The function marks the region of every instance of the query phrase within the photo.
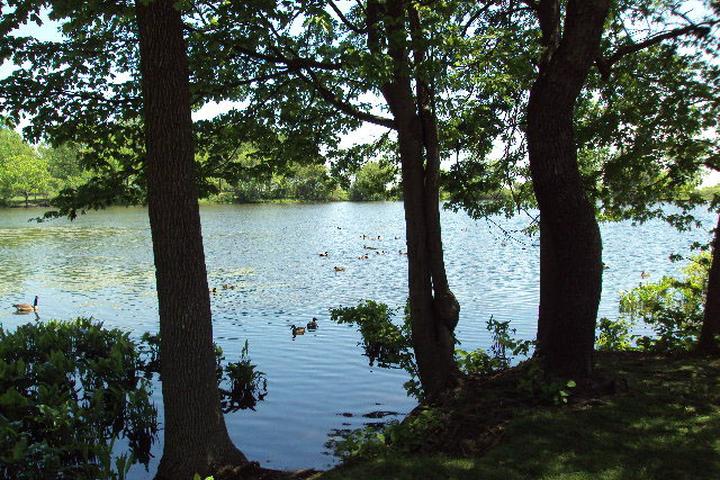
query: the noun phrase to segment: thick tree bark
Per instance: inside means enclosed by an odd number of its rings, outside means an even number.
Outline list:
[[[212,336],[211,314],[194,170],[194,152],[186,43],[183,38],[181,17],[172,0],[156,0],[148,2],[137,1],[136,16],[139,31],[147,156],[145,165],[148,185],[148,203],[154,254],[159,305],[161,343],[160,348],[161,374],[164,410],[164,448],[156,479],[190,479],[197,472],[203,477],[220,464],[241,464],[246,462],[244,455],[232,445],[221,413]]]
[[[712,251],[712,261],[708,281],[704,317],[699,343],[699,348],[702,352],[709,353],[716,353],[720,352],[720,345],[718,344],[717,337],[720,333],[720,215],[717,226],[715,230]]]
[[[394,118],[397,130],[402,172],[402,183],[408,253],[408,270],[409,298],[413,344],[420,380],[427,398],[432,399],[443,393],[457,378],[458,370],[454,360],[454,330],[459,318],[459,305],[449,287],[444,265],[439,212],[439,146],[436,121],[432,109],[432,92],[421,78],[411,78],[411,66],[405,41],[406,33],[404,26],[408,15],[414,24],[412,36],[420,36],[419,19],[409,2],[387,1],[384,6],[375,1],[368,2],[368,44],[372,52],[380,53],[380,19],[385,16],[385,37],[393,67],[392,79],[383,85],[381,90]],[[415,63],[423,62],[424,52],[415,49]],[[413,95],[413,79],[416,86],[416,96]]]
[[[592,64],[598,54],[603,25],[609,6],[608,0],[572,0],[568,2],[563,36],[559,36],[559,4],[557,0],[542,0],[537,11],[543,34],[543,53],[538,77],[531,90],[528,108],[528,123],[527,138],[532,179],[541,214],[540,221],[541,260],[540,275],[540,298],[537,353],[551,372],[567,376],[582,377],[591,375],[596,319],[602,284],[601,238],[593,206],[585,194],[578,166],[573,124],[574,107]]]

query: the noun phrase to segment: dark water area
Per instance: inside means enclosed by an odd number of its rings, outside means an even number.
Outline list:
[[[371,368],[359,345],[360,336],[352,327],[335,325],[329,319],[329,309],[371,299],[402,307],[407,296],[406,263],[402,203],[347,203],[296,205],[203,206],[201,212],[210,286],[218,289],[212,300],[215,341],[222,347],[228,360],[237,359],[247,338],[251,358],[268,377],[269,395],[254,411],[243,411],[226,416],[232,439],[251,459],[275,468],[327,468],[336,462],[324,445],[332,432],[378,421],[376,412],[395,412],[383,419],[401,418],[416,405],[401,387],[408,377],[402,371]],[[0,306],[0,324],[8,330],[33,318],[15,315],[10,305],[40,296],[41,320],[89,316],[136,335],[159,329],[150,236],[146,210],[139,208],[115,208],[83,216],[75,221],[60,220],[39,224],[26,222],[41,210],[0,209]],[[537,239],[517,234],[508,239],[497,227],[483,221],[474,221],[462,213],[442,212],[443,235],[449,280],[462,308],[457,333],[463,349],[490,346],[490,336],[484,327],[488,317],[511,321],[520,338],[535,337],[539,272]],[[629,222],[602,225],[605,265],[600,316],[616,317],[619,292],[638,285],[642,271],[649,273],[651,282],[666,274],[677,274],[683,265],[668,261],[671,253],[689,254],[692,241],[707,241],[716,218],[704,211],[697,211],[705,228],[681,233],[659,220],[633,227]],[[502,228],[512,232],[527,226],[528,217],[494,218]],[[319,329],[293,339],[290,324],[304,325],[313,317],[319,318]],[[130,471],[130,479],[151,478],[154,462],[149,473],[136,466]],[[156,463],[162,445],[156,444]],[[158,390],[156,404],[162,406]]]

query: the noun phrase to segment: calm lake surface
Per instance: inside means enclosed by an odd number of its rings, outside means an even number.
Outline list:
[[[374,412],[395,412],[383,419],[402,418],[416,403],[404,393],[405,372],[371,368],[358,345],[361,336],[351,327],[332,324],[327,309],[371,299],[402,307],[406,298],[406,257],[397,252],[405,250],[403,211],[401,202],[290,205],[206,206],[201,209],[210,285],[219,288],[212,300],[215,339],[231,362],[238,357],[246,338],[250,345],[250,357],[269,378],[269,394],[255,412],[245,411],[226,416],[232,440],[252,459],[275,468],[327,468],[336,462],[324,446],[332,432],[378,421]],[[0,306],[0,325],[10,329],[33,318],[13,314],[12,303],[32,301],[33,295],[40,295],[41,320],[92,316],[109,326],[129,330],[136,336],[159,329],[150,233],[146,210],[139,208],[115,208],[82,216],[74,222],[60,220],[39,224],[26,221],[41,214],[42,210],[0,209]],[[464,349],[489,346],[491,339],[484,325],[489,316],[511,321],[521,338],[535,337],[539,271],[537,240],[521,236],[506,238],[499,229],[483,221],[475,222],[463,214],[444,211],[442,217],[447,267],[451,285],[462,307],[457,333]],[[651,274],[649,282],[681,269],[667,259],[671,253],[687,254],[692,241],[707,241],[716,218],[699,210],[705,228],[681,233],[659,221],[633,227],[630,223],[603,224],[605,274],[600,316],[615,317],[619,292],[638,285],[642,270]],[[319,330],[292,339],[290,324],[303,325],[314,316],[319,319]],[[506,230],[516,230],[527,225],[527,216],[494,220]],[[136,465],[129,474],[132,479],[150,478],[156,464],[151,464],[149,473]],[[362,239],[362,235],[381,236],[381,240]],[[336,273],[333,266],[344,266],[346,271]],[[232,284],[236,289],[222,289],[221,284]]]

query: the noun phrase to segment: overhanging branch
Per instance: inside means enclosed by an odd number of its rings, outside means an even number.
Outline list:
[[[339,111],[357,119],[363,121],[385,127],[391,129],[395,129],[395,122],[391,119],[374,115],[370,113],[359,110],[350,104],[342,100],[323,84],[314,72],[307,70],[304,72],[300,71],[296,72],[301,79],[314,87],[324,100],[336,107]]]
[[[714,21],[694,24],[668,31],[651,37],[641,42],[628,44],[620,47],[613,54],[608,57],[599,57],[596,61],[597,68],[604,79],[608,79],[610,75],[612,67],[625,56],[642,50],[658,44],[666,40],[674,39],[689,34],[693,34],[700,38],[706,36],[710,31],[712,26],[716,25],[720,21],[716,20]]]

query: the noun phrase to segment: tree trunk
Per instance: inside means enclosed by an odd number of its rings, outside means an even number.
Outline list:
[[[398,133],[402,171],[402,183],[408,255],[408,272],[409,298],[413,344],[420,380],[427,398],[432,399],[443,393],[453,382],[458,371],[454,359],[454,329],[457,322],[459,306],[449,306],[444,302],[456,300],[448,288],[439,291],[433,288],[436,283],[431,264],[433,259],[430,246],[431,242],[440,242],[439,221],[436,227],[431,227],[427,221],[434,211],[439,216],[439,203],[427,203],[424,181],[425,174],[423,166],[423,146],[419,119],[412,113],[409,124],[399,126]],[[443,315],[448,310],[452,321],[445,321]],[[448,297],[443,299],[442,292]]]
[[[172,0],[157,0],[146,2],[137,0],[136,15],[139,32],[147,157],[145,165],[148,185],[148,204],[155,262],[160,321],[160,363],[164,409],[164,448],[156,479],[191,479],[196,472],[204,478],[219,464],[241,464],[246,462],[244,455],[231,444],[221,412],[212,336],[211,314],[198,204],[198,194],[194,174],[194,148],[192,128],[187,53],[182,33],[181,17]]]
[[[25,191],[27,192],[24,192],[25,204],[25,208],[29,208],[29,192]]]
[[[409,301],[413,344],[420,380],[427,399],[431,400],[442,394],[456,379],[458,372],[454,359],[454,331],[459,315],[459,305],[449,288],[444,265],[439,214],[439,145],[434,114],[430,108],[430,93],[423,81],[416,77],[417,97],[413,96],[410,61],[403,39],[406,34],[404,27],[408,13],[414,23],[420,20],[413,17],[414,11],[409,3],[397,0],[387,2],[384,7],[377,1],[368,2],[368,41],[371,52],[379,52],[379,24],[382,17],[382,7],[386,9],[385,35],[393,65],[392,80],[383,85],[381,90],[397,125],[402,174],[402,183],[408,254]],[[415,63],[423,62],[422,52],[415,51]],[[419,35],[419,25],[415,25],[414,35]]]
[[[578,166],[573,124],[574,107],[592,64],[597,56],[604,21],[608,11],[608,0],[568,1],[563,38],[558,37],[560,4],[556,1],[541,1],[538,11],[545,47],[538,77],[531,90],[528,108],[528,124],[527,137],[532,180],[540,211],[541,266],[540,271],[540,299],[537,352],[551,372],[569,377],[584,377],[591,375],[596,319],[602,284],[602,245],[594,208],[586,196]]]
[[[708,279],[705,308],[704,317],[699,343],[699,348],[702,352],[709,353],[718,353],[720,350],[720,345],[718,345],[717,336],[720,335],[720,215],[717,226],[715,230],[712,251],[712,261]]]

